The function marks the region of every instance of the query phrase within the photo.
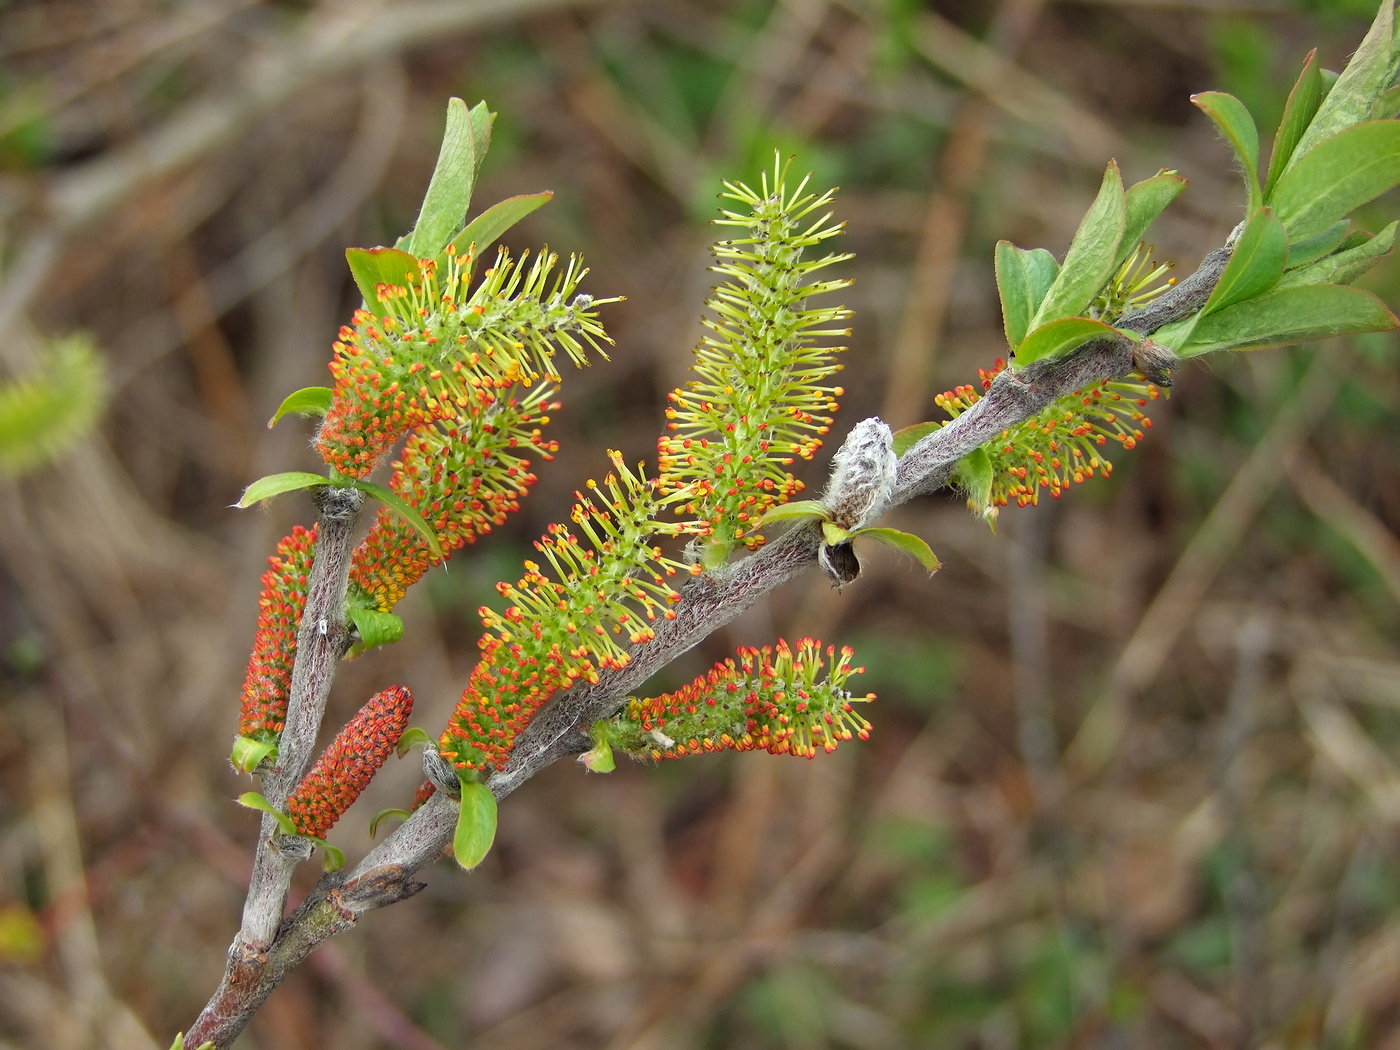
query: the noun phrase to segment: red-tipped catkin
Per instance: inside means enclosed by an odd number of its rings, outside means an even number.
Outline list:
[[[411,807],[411,811],[416,811],[432,797],[436,792],[436,786],[430,781],[425,781],[419,787],[416,792]]]
[[[299,835],[321,839],[365,789],[379,768],[396,747],[407,726],[414,702],[408,688],[396,686],[377,693],[335,737],[288,800],[287,809]]]
[[[1107,477],[1113,466],[1099,450],[1111,441],[1132,450],[1152,423],[1141,410],[1161,396],[1158,386],[1145,382],[1104,382],[1058,400],[1035,417],[1007,430],[984,446],[995,470],[990,502],[1001,507],[1014,500],[1020,507],[1037,503],[1041,489],[1048,489],[1052,497],[1059,498],[1072,482],[1080,483],[1097,475]],[[982,398],[973,385],[967,383],[937,396],[934,401],[955,418]],[[991,370],[979,369],[983,391],[989,389],[994,379],[1007,365],[999,358]]]
[[[739,647],[736,659],[727,659],[676,692],[648,699],[633,698],[608,727],[609,742],[636,757],[677,758],[704,752],[765,749],[771,753],[811,758],[819,751],[833,752],[842,741],[868,738],[871,725],[852,705],[874,700],[874,694],[857,696],[843,688],[850,676],[865,669],[850,665],[854,653],[849,647],[838,649],[811,638],[801,638],[794,649],[783,639],[774,647]]]
[[[239,729],[240,736],[273,742],[283,729],[300,620],[306,602],[308,581],[316,540],[316,531],[298,526],[278,545],[276,555],[270,559],[270,568],[263,576],[257,630],[243,690]]]

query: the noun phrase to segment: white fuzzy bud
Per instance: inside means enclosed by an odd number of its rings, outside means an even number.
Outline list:
[[[822,501],[836,525],[851,531],[866,527],[883,513],[893,493],[897,468],[897,458],[893,450],[892,433],[888,425],[876,416],[860,421],[851,431],[833,458],[832,474]]]

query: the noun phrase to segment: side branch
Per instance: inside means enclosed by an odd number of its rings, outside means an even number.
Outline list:
[[[344,606],[355,533],[364,494],[357,489],[328,487],[316,489],[314,498],[319,511],[316,546],[308,582],[308,597],[299,628],[284,730],[279,741],[277,765],[262,774],[263,793],[271,805],[281,810],[308,766],[337,665],[352,643]],[[311,855],[310,844],[303,838],[280,835],[273,817],[264,813],[240,930],[231,945],[222,982],[189,1033],[190,1047],[211,1040],[221,1047],[234,1038],[282,976],[269,982],[269,962],[281,949],[276,947],[294,866]],[[321,939],[340,931],[327,928]]]

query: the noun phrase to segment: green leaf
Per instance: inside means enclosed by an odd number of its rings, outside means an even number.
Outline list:
[[[1276,284],[1283,274],[1288,254],[1288,237],[1281,222],[1266,208],[1260,208],[1250,216],[1236,241],[1229,261],[1209,299],[1201,311],[1203,317],[1266,292]]]
[[[826,517],[830,512],[820,500],[805,500],[787,503],[772,508],[761,517],[756,526],[761,527],[781,521],[806,520],[813,520]]]
[[[1242,102],[1233,96],[1222,92],[1204,92],[1191,96],[1191,101],[1212,119],[1231,146],[1242,167],[1248,194],[1247,213],[1252,214],[1260,207],[1262,200],[1258,174],[1258,132],[1252,116]]]
[[[1371,293],[1353,287],[1333,285],[1308,285],[1278,288],[1201,319],[1187,343],[1177,351],[1183,358],[1223,349],[1250,349],[1294,343],[1332,336],[1395,329],[1400,323],[1384,304]],[[1161,330],[1153,336],[1160,342]]]
[[[1298,159],[1279,179],[1272,202],[1275,213],[1287,228],[1291,239],[1298,240],[1319,232],[1400,182],[1400,121],[1385,120],[1359,124],[1324,140]]]
[[[829,520],[823,520],[821,524],[824,540],[827,545],[833,546],[850,541],[854,534],[850,531]]]
[[[402,638],[404,627],[402,619],[394,614],[374,609],[352,606],[348,610],[349,617],[354,624],[360,636],[361,642],[359,647],[361,651],[396,642]]]
[[[489,852],[494,841],[497,824],[497,805],[495,797],[485,784],[478,782],[463,782],[459,814],[453,840],[453,850],[456,861],[463,869],[470,870],[478,866]]]
[[[269,429],[273,428],[286,414],[294,413],[301,417],[317,416],[325,416],[332,403],[333,391],[330,387],[313,386],[300,389],[287,396],[267,424]]]
[[[1188,181],[1174,172],[1164,171],[1157,175],[1137,183],[1127,189],[1125,196],[1125,228],[1119,246],[1113,269],[1118,269],[1143,238],[1151,224],[1180,194],[1186,187]]]
[[[346,482],[349,487],[356,488],[374,497],[396,512],[418,532],[425,540],[434,554],[441,559],[443,552],[434,531],[416,510],[399,496],[383,486],[358,480]]]
[[[609,736],[609,719],[598,719],[593,725],[590,734],[594,742],[593,748],[579,756],[579,760],[590,772],[601,773],[612,773],[616,767]]]
[[[1365,117],[1367,121],[1393,119],[1400,115],[1400,87],[1394,87],[1378,96]]]
[[[345,859],[343,851],[323,840],[307,836],[308,841],[312,842],[315,847],[323,851],[325,855],[324,862],[324,871],[329,872],[337,871],[344,867]]]
[[[954,474],[955,480],[967,491],[969,507],[995,530],[995,509],[992,504],[992,490],[995,472],[990,456],[985,447],[978,447],[958,461]]]
[[[237,802],[245,807],[267,813],[273,817],[281,833],[288,835],[297,835],[296,829],[290,817],[273,807],[260,792],[246,792],[238,797]]]
[[[1004,328],[1009,347],[1015,347],[1024,337],[1036,313],[1059,272],[1059,265],[1051,254],[1043,249],[1026,250],[1017,247],[1009,241],[998,241],[995,250],[995,274],[1003,312]]]
[[[1325,256],[1310,265],[1291,271],[1280,281],[1281,286],[1316,284],[1346,285],[1355,280],[1391,251],[1397,230],[1397,223],[1393,222],[1373,236],[1363,234],[1355,245],[1350,244],[1350,236],[1344,244],[1343,250]]]
[[[266,757],[277,754],[278,746],[275,742],[261,741],[249,737],[239,736],[234,743],[230,758],[231,764],[240,772],[252,774]]]
[[[1290,242],[1287,266],[1290,270],[1297,267],[1303,266],[1331,253],[1346,239],[1350,226],[1350,221],[1343,219],[1328,227],[1318,234],[1303,240]]]
[[[387,312],[378,297],[377,286],[382,285],[406,286],[419,283],[420,275],[419,262],[411,255],[396,248],[377,247],[372,249],[354,248],[345,250],[347,262],[368,310],[377,317],[381,317]]]
[[[1264,200],[1271,203],[1273,189],[1282,173],[1286,170],[1299,143],[1327,92],[1314,49],[1307,55],[1301,72],[1287,99],[1283,116],[1275,135],[1264,191]]]
[[[409,253],[419,258],[432,258],[441,253],[455,232],[462,228],[469,206],[477,174],[489,144],[492,116],[482,102],[469,111],[461,99],[449,99],[446,126],[437,162],[417,221],[405,247]]]
[[[186,1050],[184,1038],[184,1032],[177,1034],[170,1050]],[[196,1050],[214,1050],[214,1043],[211,1041],[206,1041]]]
[[[1092,301],[1112,275],[1126,224],[1126,201],[1121,175],[1116,162],[1110,160],[1097,197],[1083,218],[1059,271],[1028,327],[1032,331],[1050,321],[1078,314]]]
[[[1121,332],[1105,322],[1082,317],[1068,317],[1043,324],[1030,333],[1014,351],[1016,367],[1021,367],[1042,359],[1057,357],[1074,349],[1092,339],[1104,337],[1123,338],[1142,338],[1133,334]]]
[[[868,538],[902,551],[915,557],[931,575],[940,569],[941,564],[927,543],[916,535],[889,528],[867,528],[859,531],[856,535],[861,538]]]
[[[246,508],[254,504],[288,492],[331,484],[326,476],[307,472],[293,471],[266,476],[250,484],[234,507]]]
[[[944,424],[936,421],[931,421],[905,427],[893,433],[892,448],[897,458],[902,456],[920,440],[929,434],[941,429]]]
[[[412,748],[420,746],[430,746],[433,742],[433,738],[423,729],[415,726],[407,728],[400,738],[396,747],[396,754],[399,759],[403,758]]]
[[[411,818],[411,812],[407,810],[399,808],[390,808],[382,810],[371,819],[369,827],[369,833],[372,839],[377,836],[377,829],[381,821],[390,817],[399,817],[404,820]]]
[[[470,245],[474,245],[476,257],[481,257],[495,241],[522,219],[552,199],[552,190],[539,193],[515,196],[495,204],[474,219],[452,237],[448,243],[458,255],[464,253]]]
[[[1394,84],[1397,61],[1394,44],[1393,4],[1388,0],[1379,5],[1378,13],[1362,43],[1344,69],[1327,91],[1325,97],[1295,150],[1295,155],[1302,156],[1327,139],[1348,128],[1364,123],[1377,99]],[[1323,71],[1325,86],[1328,79],[1327,71]]]

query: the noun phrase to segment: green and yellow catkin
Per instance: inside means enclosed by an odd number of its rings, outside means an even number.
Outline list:
[[[801,638],[795,650],[781,639],[775,647],[739,648],[736,658],[727,659],[676,692],[645,699],[630,698],[624,711],[606,725],[607,743],[640,758],[663,759],[724,750],[762,750],[810,758],[820,751],[833,752],[842,741],[868,738],[871,725],[852,705],[872,701],[875,695],[856,696],[844,688],[850,676],[865,670],[851,665],[853,649],[827,646],[812,638]]]
[[[1103,382],[1056,401],[1036,416],[1004,432],[984,446],[994,470],[990,502],[995,506],[1037,504],[1043,488],[1058,499],[1072,483],[1081,483],[1095,476],[1108,477],[1113,467],[1100,450],[1111,442],[1132,450],[1152,423],[1141,410],[1162,395],[1158,387],[1148,382]],[[954,418],[971,408],[983,395],[969,383],[938,395],[934,401]],[[996,375],[1007,366],[1000,358],[990,370],[979,369],[982,391],[989,389]]]
[[[298,834],[323,840],[330,829],[365,789],[381,766],[394,751],[408,724],[413,704],[412,692],[396,685],[373,696],[333,739],[287,801],[287,812]]]
[[[652,482],[626,467],[619,453],[612,452],[613,469],[600,484],[590,480],[587,494],[580,492],[570,518],[576,531],[556,524],[534,545],[544,562],[526,561],[524,575],[514,584],[498,584],[498,592],[509,603],[502,613],[483,606],[480,612],[486,632],[479,644],[482,654],[439,745],[440,753],[462,771],[503,768],[515,738],[546,700],[578,681],[596,681],[601,670],[625,666],[629,661],[627,647],[654,638],[653,620],[674,617],[671,607],[680,597],[669,581],[676,576],[699,574],[699,566],[686,566],[664,555],[653,537],[702,533],[700,522],[662,524],[654,519],[664,503]]]
[[[610,341],[596,318],[596,306],[609,301],[574,293],[587,270],[573,257],[562,274],[555,274],[558,256],[542,251],[529,266],[525,257],[513,261],[503,249],[475,287],[470,284],[472,260],[469,255],[455,255],[449,247],[442,274],[434,260],[420,259],[404,285],[380,284],[375,291],[386,312],[379,317],[367,309],[356,310],[350,325],[342,326],[329,367],[335,380],[332,402],[318,434],[316,446],[327,463],[343,476],[364,479],[406,433],[433,423],[454,420],[479,394],[560,378],[554,359],[560,351],[577,364],[586,363],[589,349],[606,357],[602,344]]]
[[[315,549],[316,530],[296,526],[291,535],[281,541],[263,577],[256,634],[243,689],[239,726],[240,736],[263,742],[274,743],[284,727],[299,624],[307,599],[308,579]]]
[[[553,387],[539,385],[531,392],[519,387],[507,392],[484,387],[475,390],[454,419],[410,433],[390,480],[390,489],[409,503],[433,528],[442,554],[435,554],[422,536],[391,508],[381,507],[370,530],[353,554],[351,582],[369,596],[380,611],[390,612],[412,584],[451,553],[502,524],[536,482],[529,455],[549,461],[559,446],[543,437],[541,428],[550,422],[548,413],[559,410],[559,403],[551,400]]]
[[[696,350],[695,380],[669,395],[667,433],[658,440],[659,482],[663,493],[691,492],[676,511],[709,523],[711,534],[702,554],[705,567],[718,566],[740,542],[751,549],[764,542],[754,525],[771,506],[787,502],[805,486],[786,469],[797,459],[812,459],[828,430],[842,389],[829,381],[840,368],[833,358],[843,347],[825,345],[825,340],[850,334],[841,323],[852,315],[844,306],[808,308],[809,298],[849,286],[849,280],[814,281],[815,272],[851,257],[834,253],[807,260],[803,255],[842,231],[825,210],[834,193],[807,194],[807,178],[789,192],[780,162],[756,191],[742,184],[725,183],[723,198],[740,204],[743,210],[725,211],[717,224],[739,228],[740,236],[715,244],[716,271],[726,278],[705,305],[711,313],[701,321],[708,330]]]

